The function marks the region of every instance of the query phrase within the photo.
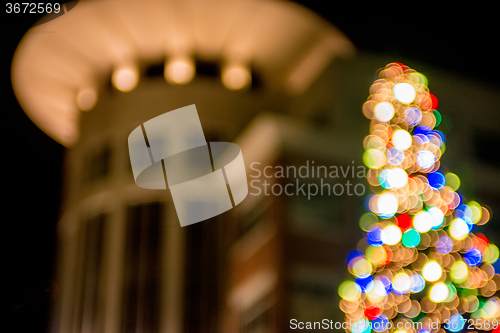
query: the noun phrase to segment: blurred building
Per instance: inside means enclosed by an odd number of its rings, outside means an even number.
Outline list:
[[[264,167],[317,165],[360,166],[364,139],[369,127],[360,110],[376,70],[394,59],[363,53],[352,59],[354,47],[342,33],[313,13],[291,2],[265,1],[81,1],[67,13],[30,30],[20,44],[14,59],[12,74],[14,90],[23,109],[38,127],[67,148],[64,169],[64,196],[58,230],[58,292],[53,309],[52,332],[286,332],[291,318],[307,321],[343,318],[338,308],[337,286],[346,274],[344,258],[362,236],[356,222],[363,208],[363,197],[355,195],[304,196],[300,195],[254,195],[256,188],[236,210],[181,229],[168,191],[141,189],[134,183],[128,153],[127,136],[140,123],[177,108],[195,103],[208,141],[230,141],[240,144],[250,180],[268,180],[263,174],[254,178]],[[475,87],[427,67],[436,95],[455,121],[449,145],[449,168],[460,167],[475,173],[469,176],[479,184],[476,194],[492,206],[499,203],[498,169],[484,145],[498,135],[498,117],[492,117],[492,105],[499,105],[497,94],[488,87]],[[299,177],[269,178],[270,185],[294,183]],[[465,112],[478,104],[466,98],[466,92],[477,97],[483,105],[472,115]],[[303,184],[318,183],[318,177],[306,177]],[[363,183],[356,175],[352,177],[353,184]],[[337,179],[328,179],[332,188]]]
[[[196,103],[207,140],[232,141],[258,112],[270,110],[286,113],[294,100],[304,92],[334,57],[353,54],[353,46],[339,31],[307,10],[291,3],[231,1],[159,1],[137,2],[105,1],[101,2],[80,2],[75,6],[65,5],[54,19],[32,28],[21,42],[14,58],[12,80],[18,100],[30,118],[48,135],[68,148],[64,168],[64,197],[59,225],[58,276],[59,293],[53,311],[53,332],[220,332],[225,304],[225,263],[231,239],[226,236],[232,221],[227,214],[187,228],[180,228],[168,191],[144,190],[135,185],[131,172],[127,143],[128,134],[140,123],[171,110]]]

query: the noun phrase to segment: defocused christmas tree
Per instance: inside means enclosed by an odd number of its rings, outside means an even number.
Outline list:
[[[367,236],[359,242],[358,249],[349,254],[347,261],[352,278],[342,283],[339,288],[341,298],[340,307],[345,314],[345,329],[354,333],[381,332],[452,332],[481,330],[499,332],[500,304],[497,292],[500,288],[500,277],[498,270],[499,249],[484,235],[475,233],[479,227],[490,220],[489,210],[474,201],[467,201],[457,191],[461,182],[457,175],[443,171],[439,160],[445,149],[445,135],[435,128],[440,124],[441,116],[437,109],[438,99],[428,91],[426,76],[400,63],[390,63],[380,72],[379,77],[371,86],[369,98],[363,106],[363,114],[371,120],[370,133],[365,139],[363,161],[370,169],[367,178],[374,192],[366,201],[367,212],[360,218],[360,226]]]

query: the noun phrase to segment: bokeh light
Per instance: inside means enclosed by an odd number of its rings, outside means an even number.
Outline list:
[[[442,302],[446,300],[449,294],[449,290],[447,285],[444,283],[435,283],[430,289],[429,293],[429,297],[433,302],[438,303]]]
[[[138,69],[134,67],[130,66],[125,66],[117,69],[113,72],[112,77],[112,83],[115,88],[123,92],[127,92],[133,90],[138,83],[139,77]]]
[[[166,79],[169,83],[176,84],[185,84],[191,81],[195,74],[195,67],[194,62],[190,59],[184,58],[174,59],[176,58],[170,60],[166,63],[165,68],[164,74]]]
[[[389,225],[382,230],[381,239],[382,240],[384,244],[390,245],[394,245],[400,242],[400,241],[402,237],[402,233],[400,228],[394,225]]]
[[[251,83],[251,74],[248,68],[244,66],[240,65],[230,65],[223,68],[222,75],[222,82],[228,89],[233,90],[240,90],[248,87]]]
[[[424,279],[429,282],[434,282],[440,279],[441,277],[443,272],[441,266],[435,261],[430,261],[423,266],[422,274]]]
[[[375,119],[376,119],[381,122],[387,122],[391,120],[394,115],[395,112],[394,107],[391,103],[387,102],[381,102],[376,105],[374,111]]]
[[[415,88],[414,90],[413,86],[408,83],[399,83],[394,86],[393,92],[395,97],[398,101],[402,103],[407,104],[412,103],[416,96]]]
[[[359,320],[372,326],[355,328],[350,332],[406,332],[431,333],[460,332],[465,318],[500,321],[500,300],[495,295],[500,291],[499,250],[485,235],[474,233],[491,219],[491,211],[475,201],[468,201],[460,192],[461,179],[441,165],[441,157],[445,150],[446,137],[442,131],[436,129],[443,121],[436,96],[430,93],[426,76],[400,63],[390,63],[382,70],[370,89],[370,96],[363,106],[363,114],[371,120],[370,132],[363,142],[364,149],[363,162],[370,170],[367,179],[374,193],[366,199],[365,207],[369,211],[360,216],[359,225],[367,237],[348,255],[348,270],[352,278],[342,283],[338,293],[342,297],[341,308],[346,314],[346,320]],[[423,326],[418,329],[390,329],[392,324],[418,322]]]
[[[403,151],[411,147],[412,143],[412,139],[410,134],[407,131],[400,129],[395,131],[392,137],[392,141],[395,147]]]

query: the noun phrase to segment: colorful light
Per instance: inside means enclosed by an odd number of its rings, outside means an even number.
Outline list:
[[[456,314],[451,317],[447,324],[448,330],[451,332],[458,332],[462,330],[465,325],[466,321],[460,314]]]
[[[367,293],[371,291],[373,287],[373,278],[372,276],[368,276],[366,277],[362,277],[358,278],[355,280],[357,289],[361,293]]]
[[[370,89],[370,97],[363,107],[363,114],[371,120],[370,133],[363,142],[364,149],[363,162],[371,171],[367,179],[374,193],[367,198],[365,205],[368,212],[362,215],[359,222],[361,229],[366,232],[366,239],[358,243],[359,250],[348,255],[348,269],[352,276],[351,284],[342,284],[339,293],[342,297],[341,308],[346,314],[346,320],[361,320],[366,326],[351,329],[352,333],[371,332],[381,332],[386,331],[396,323],[421,322],[424,326],[419,329],[396,329],[392,332],[410,332],[427,333],[438,331],[430,325],[436,322],[441,325],[448,323],[448,332],[460,332],[463,327],[458,325],[467,318],[500,320],[500,300],[495,295],[500,289],[499,249],[482,234],[474,234],[473,231],[488,222],[491,216],[490,211],[475,201],[467,201],[458,191],[461,181],[456,174],[442,171],[441,158],[446,148],[446,135],[436,128],[442,121],[441,113],[437,111],[438,99],[428,91],[426,76],[400,63],[391,63],[384,68]]]
[[[355,282],[349,281],[344,281],[339,287],[339,295],[344,299],[347,301],[353,302],[357,301],[361,294],[358,290],[358,288]]]
[[[445,254],[450,253],[453,247],[453,243],[451,239],[450,238],[446,236],[441,236],[436,244],[436,250],[441,254]]]
[[[424,278],[420,275],[418,274],[414,274],[410,279],[410,291],[413,293],[418,293],[422,291],[425,287],[425,282]]]
[[[429,174],[428,173],[427,179],[428,177],[429,185],[430,185],[432,189],[438,190],[442,188],[445,184],[445,177],[442,173],[438,172],[434,172]]]
[[[472,266],[478,266],[482,261],[482,256],[481,252],[477,249],[475,248],[473,248],[471,249],[465,253],[464,257],[464,261],[467,265]]]
[[[413,107],[411,108],[406,109],[405,114],[405,119],[410,126],[414,126],[418,124],[419,124],[422,119],[422,114],[420,110],[416,108]]]
[[[420,242],[421,238],[420,234],[415,229],[411,229],[407,231],[402,235],[402,243],[405,247],[412,248],[418,246]]]
[[[456,261],[451,267],[450,271],[450,275],[455,283],[463,283],[467,278],[469,270],[467,266],[464,261]]]
[[[404,152],[402,150],[395,147],[391,147],[393,148],[388,149],[386,153],[386,158],[387,162],[394,166],[402,165],[400,164],[403,163],[405,156],[404,157]]]
[[[382,239],[382,231],[380,228],[376,228],[374,229],[368,233],[367,238],[369,244],[373,246],[382,246],[384,243]]]

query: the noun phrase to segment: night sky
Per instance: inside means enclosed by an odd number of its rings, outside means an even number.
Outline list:
[[[31,122],[18,105],[12,90],[10,79],[10,67],[14,51],[22,36],[39,17],[27,14],[7,14],[3,11],[2,16],[2,95],[4,120],[2,129],[7,155],[3,158],[4,190],[4,211],[2,239],[5,266],[3,270],[4,279],[2,299],[9,328],[3,332],[45,332],[50,298],[58,290],[53,281],[55,245],[55,229],[59,211],[61,172],[63,148],[43,133]],[[352,1],[337,8],[324,6],[326,2],[302,1],[342,30],[359,50],[377,52],[426,63],[460,75],[500,86],[497,82],[499,78],[497,42],[500,30],[497,23],[487,17],[493,9],[484,9],[482,13],[470,16],[468,8],[454,14],[445,8],[439,11],[433,8],[414,4],[410,10],[381,2],[368,6]]]

